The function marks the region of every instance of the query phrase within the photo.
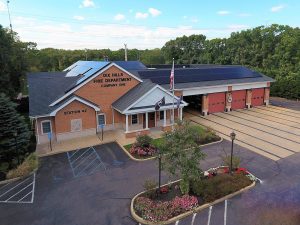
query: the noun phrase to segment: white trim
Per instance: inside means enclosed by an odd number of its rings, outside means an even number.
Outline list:
[[[41,134],[44,135],[48,134],[49,133],[44,133],[43,128],[43,123],[50,122],[50,133],[52,133],[52,124],[51,120],[47,119],[48,120],[44,120],[40,122],[41,124]]]
[[[67,105],[76,100],[95,109],[95,111],[100,111],[100,108],[99,108],[88,102],[76,96],[74,96],[74,97],[70,99],[70,100],[66,102],[56,109],[50,113],[50,116],[55,116],[57,112],[63,108]]]
[[[137,114],[131,114],[131,126],[132,125],[140,124],[139,123],[139,114],[135,113]],[[133,118],[132,117],[134,115],[138,116],[137,117],[137,123],[135,123],[133,124],[132,121]]]
[[[149,112],[153,112],[156,110],[153,108],[147,108],[145,109],[138,109],[132,110],[122,113],[123,114],[131,114],[142,113]],[[160,110],[170,110],[172,109],[172,105],[168,106],[160,107]],[[183,105],[182,105],[178,108],[182,108],[185,106]],[[177,109],[176,107],[175,109]]]
[[[156,85],[143,95],[137,100],[129,106],[122,112],[120,113],[133,113],[130,111],[128,111],[132,106],[138,103],[142,100],[154,90],[154,89],[158,88],[160,89],[168,95],[172,97],[173,99],[173,95],[165,89],[159,85],[158,84]],[[187,106],[187,103],[185,101],[181,101],[183,102],[183,106]],[[153,108],[148,109],[150,110],[145,110],[148,111],[154,111]],[[162,105],[161,109],[163,110],[165,108],[169,108],[167,107],[163,107]],[[178,100],[178,98],[179,97],[175,96],[175,99]]]
[[[39,135],[39,129],[37,128],[39,128],[38,124],[38,120],[36,117],[35,122],[36,132],[37,144],[40,144]]]
[[[184,96],[200,94],[207,94],[211,93],[228,91],[228,86],[231,86],[233,91],[234,90],[251,89],[256,86],[257,86],[257,88],[261,87],[265,87],[267,85],[268,81],[265,81],[261,82],[241,83],[233,84],[229,84],[219,85],[200,87],[185,88],[179,89],[175,89],[178,91],[182,91],[183,95]]]
[[[106,66],[99,71],[97,72],[92,76],[85,80],[81,83],[69,91],[64,95],[53,102],[48,106],[53,106],[55,105],[70,95],[90,81],[99,75],[113,66],[114,66],[131,76],[137,80],[141,82],[143,82],[142,80],[126,70],[114,63],[110,63],[110,64]]]

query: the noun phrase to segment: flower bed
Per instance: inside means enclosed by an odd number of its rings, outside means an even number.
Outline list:
[[[134,144],[133,143],[129,150],[130,154],[134,156],[137,156],[141,158],[150,157],[154,156],[157,152],[157,148],[152,145],[150,145],[146,147],[141,146]]]
[[[245,168],[237,168],[232,175],[229,172],[229,167],[217,167],[204,172],[203,177],[191,182],[189,195],[182,195],[179,188],[179,181],[177,181],[161,187],[160,191],[156,189],[150,191],[146,191],[136,196],[133,200],[132,205],[132,209],[134,212],[134,216],[140,222],[147,224],[160,224],[160,223],[172,220],[172,218],[177,217],[183,214],[187,214],[204,206],[228,195],[239,192],[243,188],[248,187],[254,183],[255,177],[249,173]],[[156,191],[156,195],[152,195],[153,191]]]

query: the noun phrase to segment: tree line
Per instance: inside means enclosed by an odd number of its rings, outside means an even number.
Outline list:
[[[255,28],[233,33],[227,38],[217,38],[209,40],[204,35],[200,35],[183,36],[167,42],[162,48],[141,50],[133,49],[128,49],[128,60],[139,60],[145,64],[170,64],[173,57],[176,64],[208,64],[245,65],[277,80],[271,86],[271,95],[296,99],[300,99],[300,29],[276,24],[269,26],[260,26]],[[16,33],[11,33],[8,29],[4,28],[0,25],[0,81],[1,91],[12,97],[21,91],[25,92],[26,86],[25,73],[39,71],[61,71],[73,63],[79,60],[107,60],[111,61],[120,60],[124,60],[124,49],[115,50],[103,49],[68,50],[49,48],[39,50],[34,42],[21,42]]]

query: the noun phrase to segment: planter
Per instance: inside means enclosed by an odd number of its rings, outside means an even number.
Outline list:
[[[135,196],[134,197],[131,202],[131,213],[133,218],[137,221],[142,224],[156,225],[167,224],[173,223],[196,212],[198,212],[213,205],[221,202],[232,197],[250,189],[250,188],[254,187],[256,182],[251,180],[248,176],[249,175],[244,175],[247,176],[251,181],[250,185],[244,187],[239,190],[215,200],[207,203],[199,203],[200,205],[190,210],[180,213],[180,214],[168,219],[163,221],[155,222],[142,218],[135,210],[135,205],[137,198],[145,196],[146,192],[148,191],[144,191],[140,193]],[[161,188],[170,186],[172,184],[177,183],[181,180],[176,180],[178,181],[171,182],[162,186],[163,187]],[[226,167],[216,167],[218,168],[213,168],[214,170],[217,169],[224,168]],[[171,215],[169,211],[166,215]],[[155,200],[149,199],[154,202]]]

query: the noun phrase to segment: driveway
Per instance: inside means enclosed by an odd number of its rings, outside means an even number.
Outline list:
[[[225,139],[230,140],[228,136],[233,129],[237,134],[235,143],[252,151],[276,161],[292,155],[295,153],[300,152],[300,113],[299,111],[273,106],[269,106],[267,107],[259,107],[246,110],[240,110],[223,113],[218,113],[203,117],[195,112],[191,112],[192,116],[188,118],[195,123],[201,124],[216,130],[219,135]]]
[[[67,153],[63,153],[42,158],[40,168],[37,172],[34,179],[35,186],[33,202],[0,202],[0,217],[1,225],[57,225],[85,225],[89,224],[98,225],[138,225],[131,219],[129,208],[131,198],[137,193],[143,190],[142,186],[146,178],[158,179],[157,161],[153,160],[141,162],[136,162],[129,159],[116,143],[110,143]],[[227,201],[195,214],[194,225],[218,225],[222,224],[233,225],[246,224],[246,221],[254,222],[266,208],[291,205],[298,209],[300,205],[299,168],[300,153],[276,162],[246,149],[238,145],[234,145],[234,154],[242,158],[241,166],[247,168],[261,179],[263,183],[248,191]],[[230,153],[231,143],[225,140],[223,142],[204,147],[203,150],[207,156],[205,160],[200,162],[202,168],[206,169],[220,165],[222,156]],[[193,215],[179,221],[176,225],[192,225]],[[25,185],[21,180],[10,184],[10,188]],[[4,186],[0,186],[0,195],[6,192]],[[163,184],[170,179],[163,173]],[[18,190],[13,190],[6,199],[15,194]],[[30,177],[28,184],[33,182]],[[29,188],[28,192],[33,189]]]

